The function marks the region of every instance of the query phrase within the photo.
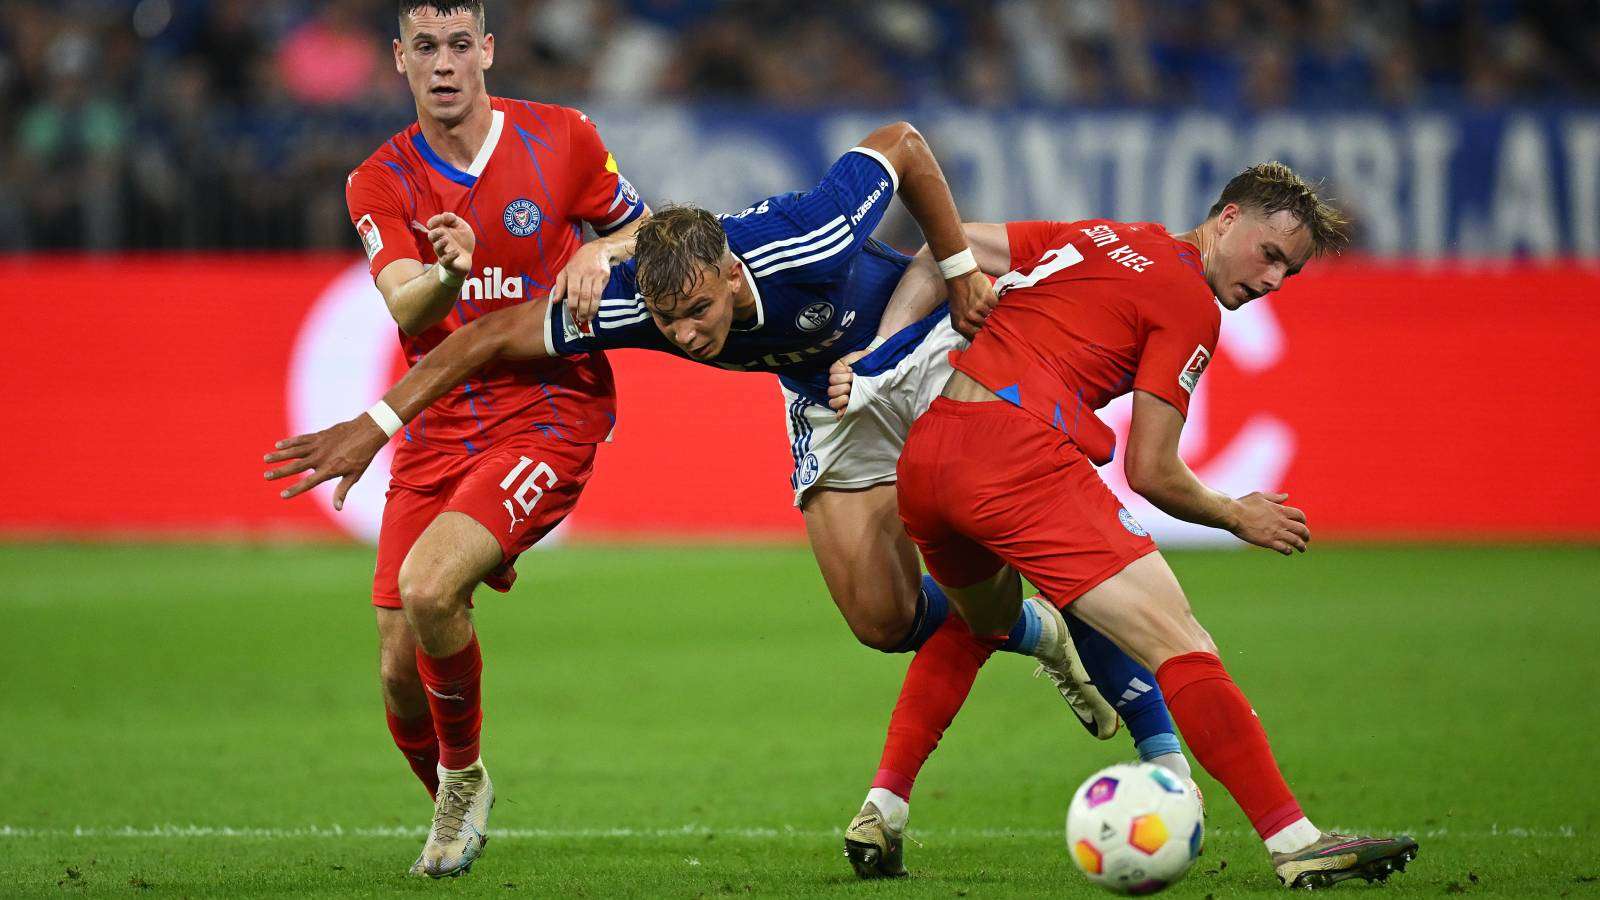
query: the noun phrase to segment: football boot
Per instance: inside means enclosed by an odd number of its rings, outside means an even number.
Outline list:
[[[439,768],[440,781],[430,833],[423,849],[420,861],[424,873],[433,878],[452,877],[467,873],[482,851],[488,839],[486,829],[489,812],[495,802],[492,784],[481,759],[464,770],[454,771]]]
[[[1039,665],[1034,677],[1048,676],[1088,732],[1100,740],[1110,739],[1119,728],[1119,719],[1115,710],[1094,685],[1082,662],[1062,614],[1054,605],[1037,596],[1022,601],[1034,607],[1044,628],[1034,653]]]
[[[1300,889],[1315,889],[1328,887],[1347,879],[1359,877],[1368,882],[1383,882],[1395,871],[1404,871],[1407,864],[1417,856],[1418,844],[1411,836],[1369,837],[1323,833],[1315,843],[1297,852],[1272,854],[1272,862],[1283,886]]]
[[[907,873],[903,866],[903,835],[891,829],[875,803],[867,802],[845,831],[844,853],[858,876],[863,879],[894,878],[905,877]]]

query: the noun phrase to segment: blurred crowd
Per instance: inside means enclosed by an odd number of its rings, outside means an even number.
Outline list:
[[[873,0],[866,2],[766,0],[489,0],[489,25],[500,43],[490,89],[500,94],[572,103],[707,100],[782,109],[906,107],[931,103],[1037,107],[1192,104],[1225,109],[1270,109],[1296,105],[1400,106],[1425,103],[1593,102],[1600,93],[1600,0]],[[413,115],[403,81],[393,70],[389,46],[397,28],[394,0],[0,0],[0,197],[0,248],[349,247],[341,187],[344,174]]]

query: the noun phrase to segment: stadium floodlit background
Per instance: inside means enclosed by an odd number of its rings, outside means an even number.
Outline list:
[[[1226,316],[1218,360],[1197,394],[1183,451],[1203,479],[1234,494],[1281,486],[1308,512],[1318,543],[1294,561],[1238,549],[1128,499],[1159,539],[1267,725],[1287,771],[1319,823],[1417,831],[1424,855],[1392,891],[1574,897],[1600,890],[1594,638],[1600,627],[1600,4],[1589,0],[909,2],[489,1],[498,51],[490,91],[580,106],[650,202],[691,201],[726,211],[812,182],[835,155],[882,122],[905,117],[927,134],[968,220],[1106,216],[1192,226],[1232,172],[1271,157],[1324,180],[1358,225],[1351,253],[1312,266],[1280,293]],[[0,894],[357,895],[431,889],[403,880],[429,811],[382,727],[366,595],[386,457],[335,515],[323,495],[284,504],[260,478],[260,456],[276,438],[346,419],[379,395],[404,364],[343,207],[344,175],[414,114],[387,48],[396,22],[387,0],[257,3],[240,0],[0,0],[0,349]],[[1130,752],[1122,739],[1094,746],[1015,660],[996,660],[919,783],[908,884],[855,885],[837,851],[838,834],[861,800],[905,662],[854,646],[804,549],[774,382],[637,353],[616,353],[621,424],[583,501],[552,547],[525,555],[516,592],[478,598],[487,669],[486,755],[502,795],[495,843],[458,891],[547,895],[882,894],[982,896],[1087,893],[1059,844],[1060,817],[1079,779]],[[1245,821],[1206,779],[1212,843],[1181,891],[1226,897],[1276,888]],[[919,238],[902,212],[879,235],[909,250]]]

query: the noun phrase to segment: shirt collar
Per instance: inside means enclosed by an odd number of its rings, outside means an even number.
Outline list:
[[[754,299],[756,311],[756,319],[753,325],[741,326],[736,320],[732,326],[732,330],[747,331],[755,331],[762,328],[765,320],[763,299],[757,283],[751,273],[749,264],[735,254],[740,262],[743,275]]]

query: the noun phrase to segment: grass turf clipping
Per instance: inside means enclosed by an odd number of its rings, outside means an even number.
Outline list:
[[[905,882],[859,884],[841,855],[841,834],[866,791],[907,658],[855,646],[804,549],[574,547],[526,554],[512,595],[479,591],[477,621],[485,659],[485,756],[500,800],[490,821],[491,843],[470,876],[439,885],[407,877],[432,809],[386,732],[376,682],[370,551],[357,548],[86,545],[0,545],[0,895],[385,896],[395,894],[620,896],[817,895],[889,897],[1100,896],[1068,860],[1060,830],[1071,791],[1094,769],[1133,756],[1127,737],[1091,742],[1046,682],[1030,680],[1031,662],[1000,654],[986,667],[966,708],[917,783]],[[1600,893],[1599,778],[1596,773],[1600,551],[1593,548],[1321,548],[1291,561],[1261,552],[1172,553],[1168,557],[1262,719],[1293,788],[1319,826],[1415,833],[1423,853],[1382,895],[1584,896]],[[1262,896],[1280,891],[1254,833],[1221,787],[1202,775],[1209,807],[1207,852],[1171,896]]]

